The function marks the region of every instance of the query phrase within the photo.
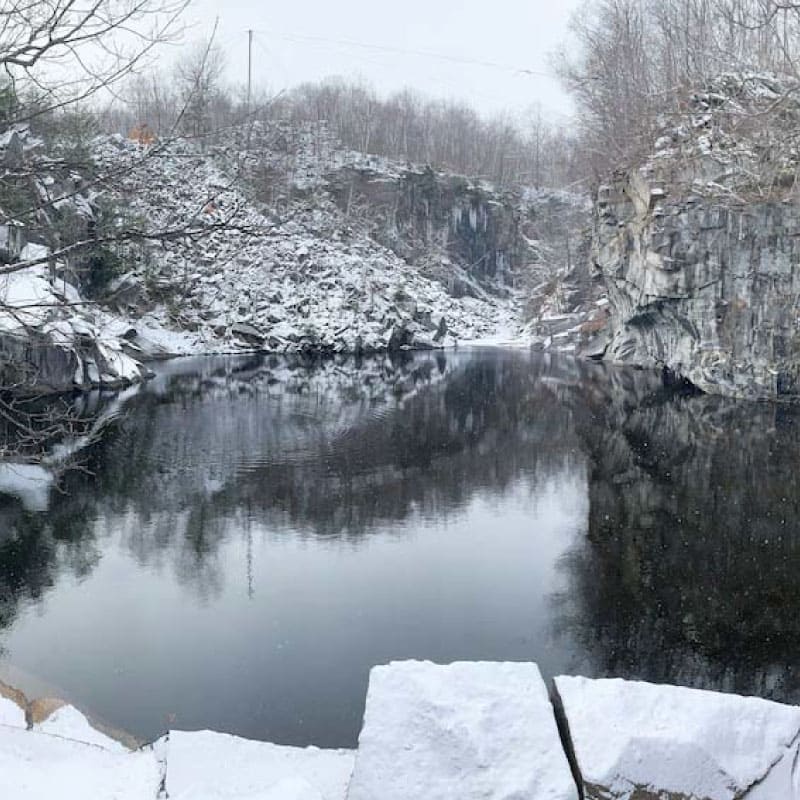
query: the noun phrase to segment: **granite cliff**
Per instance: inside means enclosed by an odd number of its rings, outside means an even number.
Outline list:
[[[799,119],[800,109],[790,86],[766,75],[726,76],[692,96],[685,116],[670,125],[656,143],[655,153],[633,168],[620,173],[599,190],[596,206],[593,259],[605,282],[612,310],[604,356],[613,362],[662,367],[708,392],[753,399],[800,399],[800,246],[800,215],[795,188],[797,149],[791,121]]]

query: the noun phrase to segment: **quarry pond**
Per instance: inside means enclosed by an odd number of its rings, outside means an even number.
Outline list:
[[[61,696],[106,723],[149,741],[169,727],[218,730],[283,744],[347,747],[356,745],[370,666],[395,659],[536,661],[547,678],[560,673],[638,678],[800,702],[800,682],[794,667],[800,654],[799,410],[791,406],[740,402],[665,388],[661,375],[521,351],[488,348],[321,361],[258,355],[180,359],[158,365],[154,379],[117,397],[96,398],[95,415],[112,408],[112,420],[53,489],[5,476],[0,503],[0,681]]]

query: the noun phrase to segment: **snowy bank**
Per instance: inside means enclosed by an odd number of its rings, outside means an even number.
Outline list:
[[[18,800],[158,800],[406,800],[410,798],[474,800],[666,800],[799,800],[800,709],[755,698],[615,679],[555,678],[551,701],[536,664],[463,662],[446,665],[409,661],[375,667],[371,672],[365,717],[357,751],[291,747],[247,740],[221,733],[171,731],[152,745],[133,751],[98,730],[76,709],[51,700],[28,702],[21,694],[0,685],[0,797]]]
[[[233,138],[227,146],[204,153],[193,143],[181,140],[158,146],[150,155],[137,144],[115,136],[95,142],[98,165],[121,175],[111,191],[114,200],[159,229],[185,228],[193,234],[170,238],[147,250],[132,246],[125,261],[129,272],[116,283],[108,299],[132,331],[131,343],[146,350],[151,346],[182,354],[260,349],[276,352],[367,352],[430,347],[491,336],[514,337],[519,327],[520,297],[503,286],[500,273],[479,279],[453,260],[442,237],[456,236],[457,223],[448,216],[441,236],[406,251],[390,238],[383,244],[375,232],[376,221],[385,218],[377,199],[356,210],[339,206],[335,190],[340,171],[326,172],[332,162],[319,155],[311,142],[286,165],[280,153],[267,148],[255,154]],[[486,250],[479,262],[503,260],[492,225],[468,229],[473,240],[486,239]],[[406,167],[386,165],[385,181],[392,185],[408,172]],[[280,175],[274,183],[266,186],[258,171],[266,163]],[[528,246],[517,236],[523,256]],[[276,196],[262,201],[267,188]],[[302,175],[295,167],[300,160],[304,163]]]

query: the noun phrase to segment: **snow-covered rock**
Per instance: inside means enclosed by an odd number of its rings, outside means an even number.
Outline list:
[[[101,746],[74,741],[59,736],[0,725],[0,797],[18,800],[84,800],[91,798],[107,800],[151,800],[157,797],[162,779],[161,769],[152,751],[146,750],[133,753],[110,751]]]
[[[0,377],[4,385],[30,388],[35,391],[68,391],[78,388],[127,384],[140,380],[144,374],[141,364],[123,351],[123,341],[106,328],[109,322],[108,315],[85,302],[71,285],[57,279],[53,280],[45,266],[35,265],[0,275],[0,354],[3,362]],[[39,258],[48,251],[40,245],[27,245],[22,257]]]
[[[5,727],[11,727],[25,729],[26,725],[25,710],[17,703],[13,700],[0,694],[0,728]]]
[[[165,754],[167,766],[166,789],[171,800],[344,800],[349,779],[353,768],[354,753],[347,750],[323,750],[315,747],[301,748],[275,745],[208,731],[192,732],[171,731],[161,745]]]
[[[99,746],[111,752],[125,753],[129,750],[122,744],[96,729],[90,722],[86,716],[73,706],[64,704],[59,706],[43,720],[32,725],[34,731],[92,745]]]
[[[644,800],[660,798],[679,800],[791,800],[800,797],[797,768],[800,742],[800,709],[760,699],[687,688],[611,679],[594,680],[561,676],[554,681],[562,705],[587,800]]]
[[[348,800],[441,800],[489,798],[496,800],[577,800],[577,791],[558,733],[548,693],[537,666],[532,663],[459,662],[448,665],[408,661],[375,667],[371,672],[365,715]]]

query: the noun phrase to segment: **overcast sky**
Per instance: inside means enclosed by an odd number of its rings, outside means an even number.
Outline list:
[[[403,0],[389,3],[371,0],[194,0],[187,17],[195,25],[187,37],[199,39],[207,36],[218,16],[217,40],[226,54],[230,80],[245,84],[247,71],[247,28],[254,28],[253,85],[275,92],[304,81],[336,75],[366,80],[383,94],[409,85],[430,96],[465,99],[482,112],[520,111],[538,102],[545,114],[555,120],[570,113],[570,104],[548,67],[548,54],[567,38],[567,19],[580,0]]]

